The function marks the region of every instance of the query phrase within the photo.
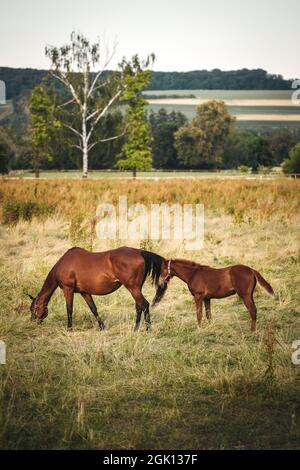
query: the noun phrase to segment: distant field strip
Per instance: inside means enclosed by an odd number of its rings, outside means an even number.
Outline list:
[[[236,117],[238,122],[251,122],[251,127],[255,121],[259,128],[263,125],[275,125],[280,127],[286,125],[297,125],[300,120],[300,105],[292,101],[292,90],[174,90],[168,91],[147,91],[147,94],[158,97],[148,100],[148,105],[149,109],[156,111],[163,107],[168,111],[175,111],[184,113],[188,119],[192,119],[196,111],[196,107],[212,99],[223,100],[231,114]],[[184,97],[188,91],[193,94],[196,98],[188,98]],[[177,98],[172,97],[168,98],[167,94],[179,96]]]
[[[288,115],[280,114],[240,114],[235,116],[238,121],[282,121],[280,122],[287,121],[300,121],[300,114],[297,115],[293,114]]]
[[[224,99],[226,105],[231,106],[254,106],[252,107],[263,106],[267,107],[272,106],[282,106],[299,108],[300,112],[300,105],[294,104],[292,100],[286,99]],[[152,99],[148,100],[148,104],[171,105],[184,105],[197,106],[207,102],[211,99],[205,97],[204,99],[198,98],[165,98],[163,99]]]
[[[286,100],[291,101],[292,95],[293,90],[194,90],[188,89],[190,90],[149,90],[145,91],[145,94],[150,95],[156,95],[158,98],[163,95],[165,96],[168,95],[185,96],[191,94],[200,99],[208,99],[235,100]]]

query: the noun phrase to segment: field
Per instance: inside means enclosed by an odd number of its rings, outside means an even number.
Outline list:
[[[190,119],[194,116],[197,105],[211,99],[217,99],[224,100],[230,113],[237,117],[237,125],[253,127],[253,121],[257,126],[268,125],[292,126],[299,125],[300,117],[300,106],[292,102],[292,91],[286,90],[283,91],[269,90],[169,90],[165,91],[147,91],[147,95],[157,96],[157,98],[149,100],[149,104],[148,108],[155,111],[163,107],[169,111],[181,111]],[[160,94],[166,96],[169,94],[178,96],[178,98],[169,98],[159,99]],[[187,95],[191,93],[196,97],[189,99],[181,99],[180,95]]]
[[[300,184],[298,180],[221,180],[211,179],[182,180],[134,181],[49,179],[40,181],[6,179],[1,182],[0,269],[0,338],[7,346],[7,363],[0,366],[0,447],[10,449],[32,448],[55,449],[300,449],[300,367],[291,362],[292,342],[300,337],[300,271],[299,232]],[[213,321],[205,320],[202,330],[197,329],[193,300],[182,282],[174,278],[160,305],[151,311],[153,327],[149,334],[143,328],[137,333],[133,332],[135,309],[129,293],[123,288],[111,295],[95,299],[108,329],[103,333],[99,332],[94,320],[81,299],[76,297],[73,332],[66,331],[66,314],[62,292],[56,291],[49,305],[49,315],[41,326],[29,321],[29,300],[25,293],[37,294],[49,269],[70,246],[80,245],[98,252],[125,243],[157,252],[166,257],[185,257],[218,267],[236,263],[248,264],[261,272],[272,285],[276,293],[275,299],[257,287],[255,297],[258,310],[258,333],[250,334],[250,322],[244,306],[236,297],[212,301]],[[184,244],[176,241],[101,241],[95,237],[96,208],[100,201],[117,203],[119,195],[127,195],[129,203],[139,202],[147,205],[159,202],[203,203],[205,208],[205,247],[199,252],[186,251]],[[151,301],[155,288],[147,281],[144,288],[145,296]]]
[[[137,172],[137,179],[149,179],[153,180],[166,179],[209,179],[213,177],[215,179],[263,179],[261,178],[273,179],[286,178],[282,171],[281,167],[274,167],[271,171],[264,174],[246,173],[234,169],[213,171],[211,170],[152,170],[148,172]],[[89,170],[89,179],[105,179],[109,180],[116,179],[118,180],[123,179],[133,179],[132,171],[102,170]],[[82,171],[78,170],[44,170],[40,172],[40,179],[82,179]],[[8,178],[12,180],[36,179],[34,171],[26,170],[13,170],[4,178]]]

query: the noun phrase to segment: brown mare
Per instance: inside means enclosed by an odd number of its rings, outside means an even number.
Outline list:
[[[80,293],[98,322],[100,330],[104,330],[104,324],[97,311],[92,295],[106,295],[118,290],[123,284],[129,291],[136,302],[136,321],[135,330],[139,328],[142,312],[144,315],[147,331],[150,327],[149,303],[142,294],[142,287],[147,276],[151,276],[153,282],[157,285],[161,270],[163,258],[156,254],[135,248],[123,247],[103,252],[92,253],[81,248],[75,247],[70,249],[61,257],[48,274],[41,290],[36,298],[30,297],[33,301],[30,308],[31,312],[31,319],[43,320],[48,314],[47,304],[57,287],[61,288],[65,296],[68,320],[67,324],[68,328],[72,328],[73,299],[75,293]]]
[[[152,305],[157,304],[163,296],[167,288],[169,280],[175,275],[186,283],[195,300],[198,325],[201,327],[202,317],[202,301],[204,301],[206,314],[207,319],[211,319],[210,299],[227,297],[237,293],[242,299],[249,312],[251,319],[251,331],[255,332],[256,328],[256,318],[257,310],[253,298],[253,293],[257,282],[270,294],[274,295],[274,292],[270,284],[262,277],[260,273],[249,267],[244,265],[238,265],[230,266],[225,268],[217,269],[201,265],[191,261],[179,259],[173,260],[163,260],[157,291]]]

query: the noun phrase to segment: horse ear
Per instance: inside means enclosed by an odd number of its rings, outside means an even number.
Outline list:
[[[27,296],[32,300],[33,300],[35,299],[36,298],[31,295],[27,293]]]

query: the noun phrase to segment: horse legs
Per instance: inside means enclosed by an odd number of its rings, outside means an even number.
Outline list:
[[[65,297],[66,302],[67,314],[67,327],[70,331],[72,328],[72,321],[73,307],[73,303],[74,293],[73,289],[68,287],[65,287],[62,289]]]
[[[211,304],[210,299],[204,299],[205,309],[206,314],[206,318],[209,320],[211,320],[212,316],[211,315]]]
[[[143,312],[144,310],[144,316],[146,327],[147,332],[151,327],[151,323],[149,307],[149,303],[144,297],[144,307],[145,305]]]
[[[256,325],[257,311],[256,306],[253,299],[253,292],[250,294],[248,294],[242,297],[244,303],[249,312],[251,319],[251,330],[254,334],[256,330]]]
[[[91,295],[86,293],[81,293],[82,296],[84,300],[85,300],[91,311],[95,317],[98,323],[100,330],[104,330],[105,328],[105,326],[103,322],[98,313],[97,308]]]
[[[136,304],[136,319],[135,330],[136,332],[139,328],[141,319],[142,311],[141,307]]]
[[[199,328],[201,327],[202,319],[202,298],[199,294],[195,294],[194,297],[196,306],[196,310],[197,320]]]
[[[145,298],[140,290],[136,288],[132,289],[127,287],[127,288],[130,292],[136,303],[136,319],[135,330],[136,332],[139,328],[141,319],[142,312],[144,312],[144,315],[146,327],[147,332],[150,329],[151,325],[150,315],[149,310],[149,303]]]

